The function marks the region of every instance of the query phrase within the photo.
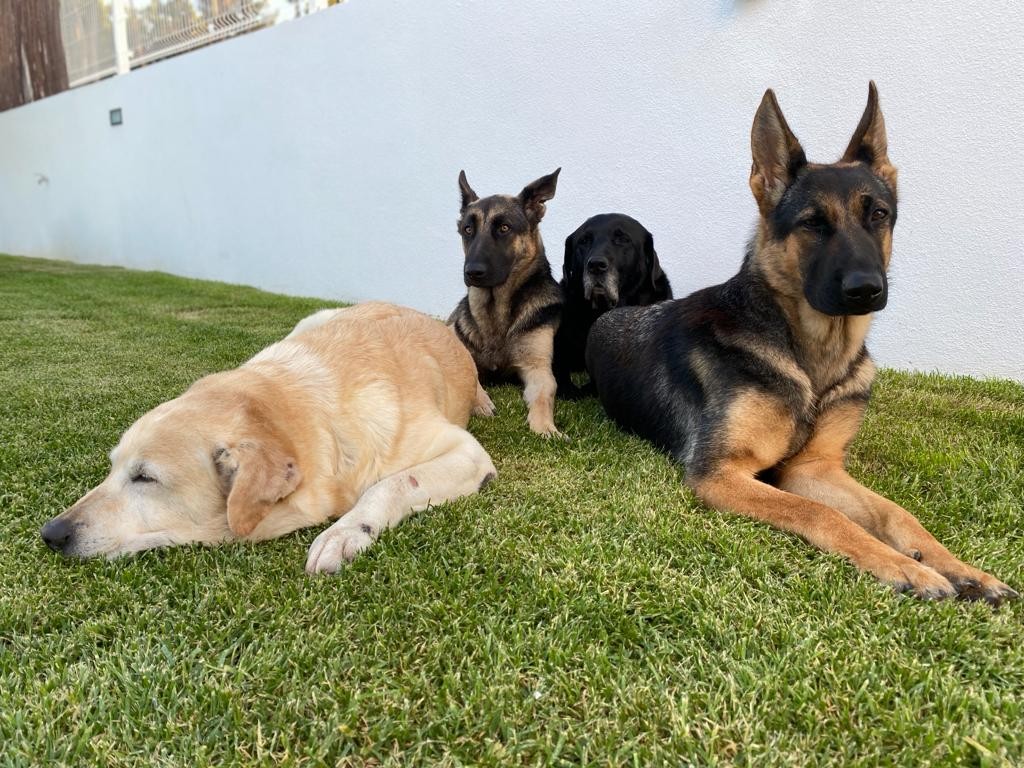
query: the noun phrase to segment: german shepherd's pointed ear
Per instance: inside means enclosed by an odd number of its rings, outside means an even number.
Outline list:
[[[459,179],[458,178],[461,195],[461,207],[460,212],[464,212],[469,205],[479,199],[477,193],[470,187],[464,170],[460,170]]]
[[[884,119],[880,108],[877,89],[874,81],[870,81],[867,105],[860,121],[842,158],[844,162],[863,162],[871,167],[872,171],[881,178],[895,191],[898,171],[891,165],[887,155],[887,140]]]
[[[521,191],[519,198],[530,222],[535,225],[540,222],[546,212],[545,202],[553,198],[555,194],[558,176],[561,170],[559,166],[553,173],[542,177],[529,184]]]
[[[765,93],[755,116],[751,133],[751,142],[753,162],[749,184],[762,214],[766,216],[777,204],[786,188],[791,184],[799,170],[807,163],[804,150],[786,122],[773,91],[769,88]]]
[[[274,504],[291,494],[301,482],[302,476],[295,460],[283,446],[271,441],[244,440],[231,447],[223,446],[216,449],[213,454],[213,460],[227,503],[227,520],[230,531],[239,537],[247,537],[267,515]]]
[[[651,287],[657,290],[659,281],[665,280],[665,276],[654,248],[653,240],[653,236],[650,232],[645,230],[644,246],[643,247],[645,260],[648,270]]]

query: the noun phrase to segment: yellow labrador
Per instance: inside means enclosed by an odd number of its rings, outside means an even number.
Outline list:
[[[111,454],[111,472],[102,483],[41,529],[48,546],[69,556],[115,556],[166,545],[268,539],[341,516],[309,548],[307,572],[332,572],[372,544],[382,531],[427,506],[473,493],[497,474],[489,455],[465,429],[471,413],[490,415],[494,407],[478,383],[473,359],[446,325],[414,310],[382,303],[368,303],[345,309],[324,310],[302,320],[284,340],[268,347],[239,368],[202,378],[182,395],[146,413],[126,431]]]

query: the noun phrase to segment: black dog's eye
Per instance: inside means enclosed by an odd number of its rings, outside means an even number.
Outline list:
[[[620,245],[628,245],[631,243],[631,239],[625,233],[620,231],[616,231],[613,236],[613,240],[615,244]]]
[[[497,228],[497,232],[502,235],[508,234],[512,228],[507,224],[502,223]]]
[[[800,221],[800,226],[805,230],[820,234],[827,229],[828,224],[825,218],[819,215],[814,215]]]
[[[591,236],[588,234],[582,238],[578,241],[577,246],[581,251],[590,247],[592,240]]]
[[[157,482],[155,478],[145,473],[145,472],[140,471],[131,477],[131,481],[134,483],[152,483]]]
[[[883,208],[876,208],[871,212],[870,219],[874,223],[882,222],[887,218],[889,214],[887,210]]]

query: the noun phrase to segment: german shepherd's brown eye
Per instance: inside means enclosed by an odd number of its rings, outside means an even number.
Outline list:
[[[502,235],[508,234],[512,228],[507,224],[500,224],[497,229],[498,233]]]
[[[872,212],[870,218],[872,222],[877,223],[885,220],[889,215],[887,210],[883,208],[875,208]]]
[[[462,232],[468,236],[472,236],[474,232],[474,227],[469,224],[462,227]]]
[[[800,221],[799,224],[805,230],[820,234],[827,229],[828,224],[825,218],[819,215],[814,215]]]

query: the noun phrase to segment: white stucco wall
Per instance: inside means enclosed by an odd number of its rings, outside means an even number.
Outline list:
[[[748,188],[750,123],[764,88],[772,86],[811,159],[830,161],[839,156],[863,109],[869,77],[878,84],[890,134],[890,156],[900,169],[901,197],[889,307],[877,318],[870,345],[882,365],[1024,379],[1024,151],[1024,7],[1017,0],[823,3],[810,0],[663,0],[572,3],[547,0],[352,0],[340,7],[0,114],[0,251],[155,269],[337,299],[387,298],[443,315],[461,296],[461,254],[455,228],[458,170],[463,167],[479,193],[509,192],[562,165],[559,188],[542,228],[557,274],[565,235],[592,213],[621,209],[648,226],[678,295],[728,277],[738,265],[756,213]],[[125,125],[112,129],[107,112],[121,106]]]

